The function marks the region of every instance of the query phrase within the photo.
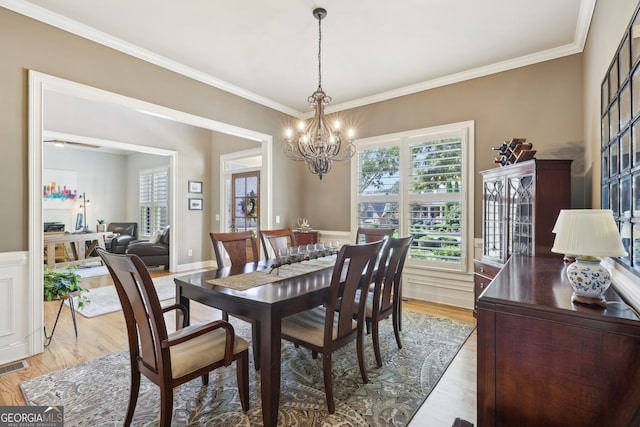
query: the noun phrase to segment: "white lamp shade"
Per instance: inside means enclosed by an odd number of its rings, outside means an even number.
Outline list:
[[[626,256],[627,254],[622,244],[621,238],[613,216],[612,210],[602,209],[572,209],[568,210],[561,210],[553,230],[556,235],[551,252],[583,256],[604,257],[611,257]]]

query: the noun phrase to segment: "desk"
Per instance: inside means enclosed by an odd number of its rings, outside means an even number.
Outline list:
[[[45,267],[52,268],[63,266],[80,264],[87,260],[87,255],[91,253],[96,247],[105,248],[104,237],[107,233],[63,234],[44,235],[44,246],[46,254],[45,263]],[[70,244],[73,256],[73,260],[66,262],[56,263],[55,254],[56,245],[65,245]],[[90,246],[85,245],[88,241]]]
[[[281,356],[281,318],[318,306],[326,301],[330,287],[333,266],[291,278],[241,291],[208,283],[212,279],[247,273],[269,268],[269,261],[200,272],[175,278],[176,288],[176,301],[187,308],[187,323],[189,319],[189,301],[193,300],[215,308],[256,320],[255,326],[260,332],[260,348],[261,390],[263,421],[265,427],[277,426],[280,390]]]

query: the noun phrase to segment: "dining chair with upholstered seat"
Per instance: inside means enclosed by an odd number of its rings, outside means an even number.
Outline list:
[[[222,248],[227,253],[231,265],[242,265],[253,262],[257,263],[260,257],[257,240],[253,231],[246,231],[242,232],[216,233],[209,233],[213,246],[218,268],[224,267],[224,258]],[[242,316],[235,315],[235,316],[252,324],[252,344],[254,360],[254,366],[257,371],[260,367],[259,356],[260,341],[259,328],[259,321],[252,321]],[[228,321],[229,317],[228,311],[222,311],[222,319]]]
[[[380,240],[386,238],[392,237],[396,230],[396,228],[390,227],[382,227],[372,228],[360,226],[357,230],[355,244],[364,243],[368,243]]]
[[[368,382],[363,350],[363,326],[364,312],[368,287],[362,288],[365,298],[361,298],[357,310],[359,316],[355,321],[352,315],[361,283],[370,283],[382,243],[382,241],[359,245],[344,245],[337,255],[332,276],[328,297],[324,305],[283,318],[281,328],[282,338],[300,346],[310,349],[314,353],[322,353],[325,392],[329,412],[334,414],[335,408],[332,377],[332,352],[355,340],[359,367],[363,382]],[[343,310],[335,310],[339,301]]]
[[[235,360],[239,395],[243,412],[249,409],[248,342],[235,335],[234,329],[230,323],[218,320],[204,324],[186,325],[186,308],[178,303],[162,308],[153,282],[145,264],[136,254],[113,254],[101,249],[96,250],[105,263],[114,282],[124,313],[128,336],[131,373],[131,391],[124,426],[130,425],[134,414],[140,387],[141,374],[160,387],[160,426],[167,426],[171,424],[173,409],[173,388],[201,376],[203,385],[208,385],[210,371],[229,365]],[[183,326],[174,332],[168,332],[163,314],[172,311],[176,312],[176,324]]]
[[[231,265],[238,265],[245,264],[249,262],[258,262],[260,257],[257,240],[253,231],[246,231],[242,232],[216,233],[209,233],[211,239],[213,244],[216,260],[219,268],[224,266],[224,258],[222,248],[224,248],[229,258]]]
[[[368,293],[365,309],[365,318],[367,333],[371,330],[372,340],[377,366],[382,367],[379,334],[379,321],[391,316],[395,338],[398,348],[402,348],[400,333],[401,301],[402,297],[401,278],[404,265],[413,237],[413,235],[402,238],[390,238],[384,248],[379,261],[373,291]],[[354,318],[359,314],[354,310]]]
[[[266,258],[270,258],[269,254],[273,253],[274,257],[279,257],[279,249],[290,247],[296,245],[295,237],[292,230],[288,227],[283,229],[265,230],[260,230],[259,233],[264,253]],[[271,247],[272,251],[269,250]]]

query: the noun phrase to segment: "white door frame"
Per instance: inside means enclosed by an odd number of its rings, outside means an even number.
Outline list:
[[[264,168],[264,157],[261,148],[253,149],[224,154],[220,156],[220,203],[219,232],[226,232],[230,214],[229,210],[230,206],[230,201],[227,194],[230,183],[231,176],[235,173],[258,171],[260,172],[260,199],[261,203],[260,210],[260,225],[264,224],[263,228],[267,228],[266,224],[270,224],[271,218],[271,209],[263,209],[263,194],[269,194],[267,183],[262,179]],[[262,156],[262,163],[260,167],[250,167],[233,170],[227,170],[227,163],[231,161],[258,156]]]
[[[43,272],[42,255],[43,251],[42,210],[42,173],[43,157],[42,153],[44,96],[46,91],[58,92],[93,101],[122,106],[166,118],[170,120],[256,141],[261,143],[261,152],[263,156],[263,176],[265,188],[264,208],[266,212],[271,212],[272,154],[273,136],[205,118],[121,95],[38,72],[29,69],[28,144],[29,148],[28,155],[29,200],[28,209],[28,240],[29,254],[27,280],[24,289],[28,313],[28,330],[39,332],[15,338],[27,342],[28,353],[20,357],[26,357],[42,352],[44,341],[41,331],[44,323],[43,308],[43,291],[42,282]],[[172,171],[174,180],[179,174],[177,168],[177,152],[173,157]],[[176,213],[176,203],[172,203],[170,216],[176,224],[180,219]],[[172,245],[171,262],[176,263],[176,245]],[[177,241],[175,237],[178,227],[171,227],[171,241]],[[143,147],[153,152],[154,147]],[[180,191],[174,187],[174,193]]]

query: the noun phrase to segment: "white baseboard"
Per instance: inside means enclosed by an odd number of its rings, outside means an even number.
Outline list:
[[[177,268],[176,273],[187,271],[200,269],[205,268],[217,268],[217,263],[213,260],[207,260],[209,261],[204,261],[178,265]]]

